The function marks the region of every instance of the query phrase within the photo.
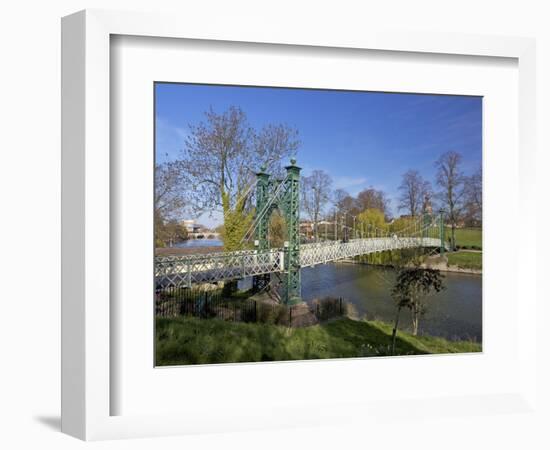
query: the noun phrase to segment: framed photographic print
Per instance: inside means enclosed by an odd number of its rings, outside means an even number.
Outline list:
[[[526,39],[383,32],[339,34],[223,26],[205,29],[191,20],[157,15],[86,11],[63,19],[63,431],[86,440],[331,423],[391,414],[395,401],[411,412],[437,401],[439,414],[490,414],[505,405],[520,413],[533,397],[534,355],[519,344],[534,338],[527,322],[536,311],[524,296],[519,302],[518,283],[532,275],[507,256],[528,253],[533,237],[507,233],[533,219],[528,202],[519,203],[519,193],[528,193],[532,153],[534,43]]]
[[[155,310],[156,322],[155,361],[157,366],[473,352],[482,351],[482,97],[289,88],[161,83],[155,83]]]

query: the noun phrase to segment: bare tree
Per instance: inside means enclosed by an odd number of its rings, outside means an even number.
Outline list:
[[[362,212],[368,209],[377,209],[383,213],[387,217],[389,213],[389,201],[386,194],[383,191],[375,189],[371,187],[360,192],[357,197],[356,202],[359,212]]]
[[[472,224],[479,225],[482,221],[482,172],[481,167],[473,174],[465,179],[465,210],[466,219]]]
[[[157,246],[162,246],[166,245],[166,227],[169,222],[173,223],[181,220],[181,216],[186,205],[186,187],[185,176],[182,165],[177,162],[164,162],[155,166],[154,216],[155,230],[155,241]]]
[[[309,216],[313,224],[315,239],[318,240],[318,224],[322,210],[329,200],[331,195],[332,178],[327,173],[321,170],[314,170],[310,176],[302,178],[302,184],[301,188],[303,207]]]
[[[155,185],[154,200],[155,216],[164,219],[162,220],[178,219],[186,204],[186,185],[185,174],[181,163],[177,162],[164,162],[155,166]]]
[[[422,211],[425,198],[431,194],[431,186],[429,182],[423,179],[419,172],[415,170],[409,170],[402,175],[402,181],[398,189],[400,192],[398,209],[407,211],[412,217],[419,215]]]
[[[336,189],[333,194],[333,202],[337,210],[338,214],[354,214],[356,208],[355,199],[346,191],[342,189]]]
[[[227,250],[236,249],[251,220],[251,215],[253,190],[249,188],[253,184],[254,174],[262,165],[266,165],[272,173],[280,169],[282,158],[295,152],[299,144],[296,130],[284,125],[269,125],[257,132],[249,125],[246,115],[240,108],[232,106],[220,115],[211,109],[205,113],[205,120],[195,125],[190,125],[190,132],[185,144],[181,162],[189,182],[189,195],[190,203],[196,213],[218,210],[223,211],[225,227],[224,244]]]
[[[460,167],[462,158],[460,154],[453,151],[449,151],[441,155],[439,159],[434,163],[437,170],[436,177],[436,182],[440,190],[438,196],[443,206],[446,210],[447,217],[451,225],[451,247],[455,249],[455,231],[464,203],[464,181],[465,179]]]

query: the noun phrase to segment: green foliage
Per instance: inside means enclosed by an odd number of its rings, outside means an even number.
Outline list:
[[[447,254],[448,262],[448,266],[456,266],[460,268],[482,270],[482,252],[455,252]]]
[[[413,330],[413,334],[416,335],[418,331],[419,319],[426,311],[425,297],[432,291],[438,292],[444,289],[443,278],[439,270],[433,269],[425,269],[418,267],[404,267],[398,272],[394,286],[392,289],[392,297],[396,300],[397,312],[395,328],[396,331],[399,318],[399,311],[403,308],[408,308],[411,312]]]
[[[391,325],[378,322],[356,321],[348,319],[335,320],[319,325],[301,328],[289,328],[275,325],[226,322],[214,319],[206,320],[191,318],[176,318],[172,319],[156,319],[156,365],[199,364],[313,359],[376,356],[388,355],[391,342]],[[396,355],[409,355],[435,353],[481,352],[481,345],[474,342],[461,341],[455,342],[439,338],[424,336],[416,337],[406,333],[401,333],[396,343]]]
[[[397,233],[395,234],[404,233],[410,233],[415,231],[414,224],[420,219],[417,217],[402,217],[397,219],[396,219],[390,224],[389,228],[391,233]]]
[[[271,248],[279,248],[283,247],[284,241],[288,239],[288,233],[285,219],[277,208],[271,215],[269,225],[268,237]]]
[[[166,247],[185,240],[188,238],[187,229],[175,220],[165,221],[160,218],[160,216],[156,215],[155,220],[155,241],[156,247]]]
[[[402,268],[397,275],[395,284],[392,290],[392,295],[401,307],[405,307],[410,308],[411,304],[419,301],[421,297],[427,295],[433,290],[438,292],[444,289],[443,282],[443,277],[438,269],[426,269],[415,267],[410,268]]]
[[[242,249],[243,247],[242,239],[251,224],[253,220],[254,212],[245,210],[245,200],[244,198],[236,202],[235,208],[231,209],[230,204],[229,195],[224,192],[222,194],[222,201],[224,220],[224,224],[222,237],[225,251],[233,251]]]
[[[373,237],[380,236],[384,233],[389,232],[389,225],[386,223],[384,214],[381,210],[374,208],[369,208],[362,212],[357,216],[358,224],[358,229],[363,231],[365,237]]]
[[[363,263],[374,265],[379,265],[395,267],[400,267],[413,264],[414,265],[418,265],[423,255],[430,254],[433,249],[419,247],[417,248],[391,250],[363,255],[356,257],[357,260]]]

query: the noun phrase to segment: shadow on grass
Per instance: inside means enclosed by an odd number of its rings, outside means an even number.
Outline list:
[[[378,327],[367,322],[346,319],[332,321],[323,326],[331,339],[341,339],[351,344],[354,348],[363,349],[363,354],[356,356],[386,356],[390,354],[391,340],[391,335]],[[398,331],[396,342],[396,355],[428,354],[428,352],[417,347],[400,337]]]

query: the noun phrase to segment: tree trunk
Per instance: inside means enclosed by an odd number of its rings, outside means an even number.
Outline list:
[[[396,339],[398,325],[401,308],[399,305],[398,307],[395,319],[394,327],[392,333],[391,356],[395,355],[395,351]]]
[[[418,330],[419,316],[419,312],[417,308],[418,307],[413,306],[411,310],[412,318],[412,334],[417,337]]]
[[[453,221],[451,225],[451,251],[454,251],[455,249],[455,229],[456,227],[454,221]]]

